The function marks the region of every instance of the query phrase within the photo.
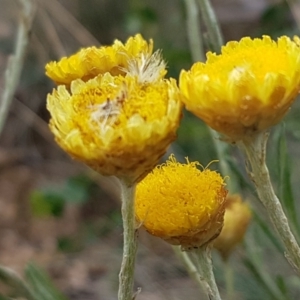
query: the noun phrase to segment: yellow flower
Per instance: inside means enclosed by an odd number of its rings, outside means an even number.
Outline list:
[[[299,90],[300,80],[300,51],[297,38],[293,41],[284,36],[275,41],[265,35],[262,39],[243,38],[240,42],[230,42],[222,48],[222,54],[207,53],[207,63],[195,63],[189,71],[182,71],[180,77],[180,88],[185,97],[184,102],[188,109],[214,129],[228,136],[230,140],[237,141],[248,135],[252,135],[265,130],[279,122],[291,106]]]
[[[114,75],[124,75],[133,71],[134,75],[138,75],[148,72],[148,76],[142,79],[143,82],[149,80],[149,72],[152,72],[150,81],[153,81],[153,77],[158,78],[162,78],[166,73],[165,64],[160,57],[159,51],[154,53],[154,59],[153,57],[153,41],[146,42],[139,33],[133,37],[130,37],[125,44],[116,39],[112,46],[108,46],[83,48],[77,53],[69,57],[64,57],[58,62],[51,62],[46,65],[46,75],[58,84],[70,85],[71,82],[76,79],[80,79],[86,81],[99,75],[108,72]],[[153,66],[152,61],[156,62],[155,71],[153,68],[149,70],[149,64]]]
[[[74,158],[85,163],[104,175],[114,175],[120,178],[125,178],[133,182],[139,180],[157,164],[159,159],[165,152],[167,147],[175,138],[181,115],[181,102],[179,90],[176,85],[175,80],[160,80],[154,83],[139,83],[138,78],[130,76],[112,76],[110,72],[85,82],[79,79],[72,82],[69,90],[62,84],[47,97],[47,107],[51,114],[50,129],[54,133],[57,143]]]
[[[248,204],[242,201],[241,197],[238,195],[231,195],[227,197],[225,214],[224,221],[224,226],[219,236],[215,239],[214,243],[214,247],[219,251],[225,261],[232,252],[236,245],[241,242],[245,234],[251,219],[252,214]]]
[[[227,192],[224,187],[224,182],[222,177],[217,172],[206,169],[201,171],[196,167],[201,165],[197,162],[190,163],[188,159],[186,164],[178,163],[172,155],[169,160],[164,164],[158,166],[150,173],[137,185],[136,196],[136,218],[139,223],[143,225],[148,232],[153,235],[161,238],[173,245],[180,245],[186,249],[193,247],[199,247],[207,243],[217,237],[223,225],[223,219],[225,207],[225,200]]]

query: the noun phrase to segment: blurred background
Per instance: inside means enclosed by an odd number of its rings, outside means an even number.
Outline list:
[[[56,145],[48,128],[49,114],[45,108],[47,93],[51,92],[54,86],[44,73],[45,63],[74,53],[86,46],[111,44],[116,38],[125,41],[131,35],[139,32],[147,39],[153,38],[155,49],[161,49],[168,66],[168,75],[177,79],[181,68],[188,69],[192,63],[186,31],[186,16],[184,2],[179,0],[121,0],[37,0],[38,7],[33,23],[30,42],[23,68],[21,79],[0,140],[0,264],[10,267],[22,274],[26,263],[33,261],[47,271],[54,283],[69,299],[104,300],[116,299],[122,248],[122,228],[118,185],[114,179],[100,176],[83,165],[72,160]],[[268,222],[261,214],[262,209],[254,200],[253,188],[245,178],[243,162],[233,146],[231,152],[232,164],[238,175],[241,192],[250,202],[257,212],[244,244],[239,247],[231,258],[235,275],[236,292],[235,299],[300,299],[299,281],[281,254],[282,249],[273,232],[268,230]],[[259,37],[266,34],[276,37],[284,34],[290,36],[299,33],[297,25],[300,9],[296,2],[257,0],[213,0],[213,4],[223,32],[225,41],[240,39],[244,36]],[[138,300],[166,300],[199,299],[200,293],[196,285],[188,276],[182,264],[175,257],[170,246],[142,231],[136,267],[136,286],[143,288]],[[198,160],[204,166],[217,158],[212,139],[204,124],[185,111],[177,140],[169,149],[181,160],[188,155],[191,160]],[[4,85],[4,73],[10,56],[14,50],[16,33],[20,15],[20,8],[17,1],[0,0],[0,92]],[[289,157],[293,160],[293,167],[288,176],[292,187],[297,186],[299,179],[299,106],[297,102],[285,121]],[[214,255],[215,271],[221,293],[225,294],[224,267],[218,255]],[[278,175],[278,147],[270,148],[269,163],[271,171]],[[275,130],[272,142],[283,145],[276,132],[284,129]],[[268,286],[261,277],[266,275],[272,281]],[[297,189],[291,188],[294,199],[300,195]],[[257,269],[257,263],[264,270],[261,275]],[[274,183],[279,184],[280,180],[274,176]],[[0,285],[1,293],[7,287]]]

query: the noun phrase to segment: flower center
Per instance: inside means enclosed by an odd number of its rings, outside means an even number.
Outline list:
[[[100,104],[96,104],[89,107],[93,110],[91,114],[91,121],[94,122],[98,123],[103,131],[104,131],[107,125],[112,126],[117,122],[119,114],[120,114],[127,96],[126,86],[124,85],[120,90],[116,97],[113,99],[108,98],[107,97],[106,102]]]

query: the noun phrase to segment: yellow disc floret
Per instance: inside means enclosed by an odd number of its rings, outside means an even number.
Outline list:
[[[207,53],[207,63],[195,63],[189,71],[182,71],[180,77],[180,88],[185,97],[184,102],[187,108],[214,129],[228,136],[231,140],[236,141],[242,139],[247,135],[256,134],[279,122],[290,107],[299,91],[300,79],[300,49],[295,38],[294,42],[285,36],[275,41],[265,35],[262,39],[243,38],[240,42],[230,42],[222,48],[222,54]]]
[[[226,203],[226,207],[224,221],[224,226],[219,236],[215,239],[214,243],[214,247],[219,251],[221,255],[224,260],[228,259],[228,258],[238,243],[240,243],[244,237],[252,216],[251,210],[248,204],[242,201],[241,197],[238,195],[231,195],[227,197]]]
[[[223,218],[225,207],[225,200],[227,192],[224,187],[224,179],[216,172],[208,169],[200,170],[196,167],[201,165],[197,162],[182,164],[176,161],[173,155],[165,164],[158,166],[150,173],[138,184],[136,192],[136,216],[138,223],[143,225],[150,234],[161,238],[174,245],[180,245],[184,248],[199,247],[215,238],[219,233],[223,225]]]
[[[79,79],[72,82],[69,90],[63,85],[59,86],[47,97],[47,107],[51,114],[50,128],[54,134],[58,144],[73,157],[85,163],[104,175],[113,175],[126,178],[134,182],[141,178],[156,165],[159,159],[165,152],[167,147],[175,138],[181,115],[181,99],[175,80],[160,80],[155,83],[139,83],[137,77],[127,76],[113,76],[109,73],[98,76],[86,82]]]
[[[133,37],[130,37],[125,44],[116,39],[111,46],[93,47],[84,48],[75,54],[69,57],[63,57],[59,62],[51,62],[46,65],[46,75],[58,84],[63,84],[69,86],[73,80],[78,79],[86,81],[99,75],[108,72],[114,75],[124,75],[129,72],[130,66],[137,65],[145,67],[144,64],[150,60],[153,52],[153,41],[146,42],[139,33]],[[160,63],[158,72],[160,77],[164,76],[166,72],[164,62],[159,58]]]

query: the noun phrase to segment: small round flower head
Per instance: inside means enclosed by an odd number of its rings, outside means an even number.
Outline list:
[[[146,230],[151,234],[161,238],[173,245],[180,245],[185,249],[202,246],[217,237],[223,225],[223,219],[225,207],[225,200],[227,193],[224,187],[224,181],[220,174],[214,171],[207,169],[200,170],[196,167],[201,165],[196,162],[182,164],[176,161],[175,157],[171,156],[169,160],[164,164],[158,166],[150,173],[137,185],[136,196],[136,218],[138,223],[143,225]]]
[[[167,147],[175,138],[181,115],[181,98],[175,80],[160,80],[153,83],[147,83],[141,84],[137,78],[128,75],[124,76],[112,76],[109,72],[85,82],[80,79],[75,80],[71,83],[70,90],[63,85],[58,86],[47,98],[47,107],[51,114],[50,127],[55,136],[57,143],[74,158],[85,163],[103,175],[114,175],[120,178],[125,178],[132,182],[138,181],[157,164],[159,159],[165,152]]]
[[[158,52],[153,53],[153,41],[146,42],[139,33],[133,37],[130,37],[125,44],[116,39],[112,46],[92,47],[84,48],[75,54],[69,57],[63,57],[59,62],[51,62],[46,65],[46,75],[58,84],[63,84],[69,86],[73,80],[79,79],[86,81],[99,75],[108,72],[115,76],[120,75],[124,75],[129,72],[134,68],[133,72],[138,72],[138,75],[143,75],[143,82],[149,80],[149,76],[145,78],[145,72],[152,74],[151,80],[163,77],[166,73],[165,64]],[[151,68],[153,65],[153,60],[155,60],[156,68]],[[137,66],[140,69],[136,70]],[[152,71],[148,72],[150,68]]]
[[[219,236],[215,239],[214,243],[214,247],[219,251],[223,259],[226,260],[232,252],[238,243],[240,243],[244,237],[252,216],[251,210],[248,204],[242,201],[241,197],[238,195],[231,195],[227,197],[226,203],[226,207],[224,221],[224,226]]]
[[[220,55],[208,53],[206,63],[195,63],[189,71],[182,71],[180,77],[180,88],[185,97],[183,101],[188,109],[214,129],[225,135],[232,141],[242,140],[246,135],[254,135],[278,123],[287,112],[298,94],[300,82],[300,51],[297,38],[293,41],[284,36],[275,41],[265,35],[262,39],[257,38],[253,39],[246,37],[239,42],[229,42],[223,47]]]

